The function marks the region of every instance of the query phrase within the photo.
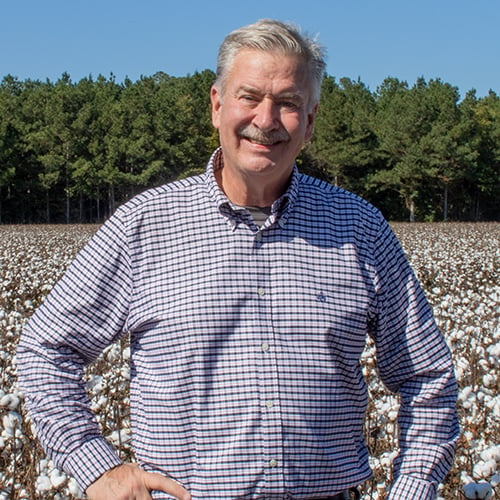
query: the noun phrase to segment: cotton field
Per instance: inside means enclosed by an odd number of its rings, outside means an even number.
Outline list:
[[[500,243],[500,223],[450,224],[393,224],[394,228],[433,306],[436,318],[446,337],[454,355],[457,376],[460,385],[459,408],[462,432],[454,466],[438,493],[442,499],[479,499],[500,498]],[[96,226],[0,226],[0,500],[68,499],[83,498],[75,482],[53,466],[40,449],[33,434],[30,420],[23,407],[23,396],[17,388],[15,350],[23,325],[53,286],[77,252],[96,230]],[[115,445],[124,460],[133,459],[130,447],[130,430],[127,403],[129,350],[125,339],[118,345],[110,346],[87,372],[88,390],[104,435]],[[364,486],[363,499],[384,499],[391,481],[390,470],[396,447],[398,399],[384,389],[375,375],[373,346],[368,343],[362,361],[371,396],[366,423],[366,435],[372,454],[373,480]]]

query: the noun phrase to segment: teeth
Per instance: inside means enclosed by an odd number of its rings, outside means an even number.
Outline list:
[[[249,139],[253,144],[264,145],[273,145],[274,143],[275,142],[267,141],[261,141],[257,140]]]

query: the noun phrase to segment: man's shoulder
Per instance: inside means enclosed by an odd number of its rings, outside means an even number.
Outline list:
[[[156,187],[149,188],[130,199],[122,206],[122,210],[131,211],[140,210],[151,206],[160,205],[162,206],[176,204],[191,203],[195,202],[197,192],[206,192],[206,185],[205,174],[200,175],[188,177],[169,182]]]
[[[341,209],[347,209],[351,210],[355,209],[367,214],[378,217],[380,213],[377,208],[361,196],[336,185],[334,185],[328,182],[305,174],[300,174],[299,179],[300,186],[299,191],[301,197],[306,203],[321,204],[332,208]]]

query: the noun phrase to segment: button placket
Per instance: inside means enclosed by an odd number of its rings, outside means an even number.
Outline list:
[[[283,476],[282,439],[282,428],[279,398],[279,384],[275,344],[272,310],[272,292],[270,280],[272,276],[272,258],[270,254],[273,245],[268,243],[263,230],[254,234],[253,253],[253,263],[256,275],[255,294],[256,331],[260,332],[260,340],[255,347],[259,352],[260,361],[259,389],[262,412],[262,440],[263,464],[265,472],[266,492],[282,491],[284,480]]]

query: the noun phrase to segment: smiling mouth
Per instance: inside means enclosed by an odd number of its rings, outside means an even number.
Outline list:
[[[250,143],[258,145],[267,146],[272,146],[281,142],[282,141],[275,141],[267,140],[255,139],[247,137],[244,137],[244,139],[248,140]]]

